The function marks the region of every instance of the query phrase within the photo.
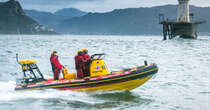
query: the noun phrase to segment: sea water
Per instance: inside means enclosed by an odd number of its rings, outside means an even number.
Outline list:
[[[201,36],[197,39],[185,39],[177,38],[170,40],[163,41],[161,36],[113,36],[63,35],[54,36],[38,35],[0,35],[0,110],[20,110],[24,109],[37,110],[73,110],[77,109],[82,110],[149,110],[210,110],[210,36]],[[20,91],[14,91],[16,78],[22,77],[21,69],[20,65],[16,62],[16,53],[19,53],[19,59],[36,59],[40,69],[46,78],[49,78],[53,76],[49,59],[52,51],[55,50],[59,53],[59,59],[62,64],[67,67],[69,72],[75,72],[74,57],[77,53],[77,49],[86,48],[89,50],[89,54],[104,53],[106,54],[105,60],[111,72],[122,69],[144,65],[144,60],[146,60],[150,63],[156,63],[159,68],[159,72],[151,79],[143,85],[131,91],[119,92],[121,91],[109,92],[76,92],[70,91],[50,90]]]

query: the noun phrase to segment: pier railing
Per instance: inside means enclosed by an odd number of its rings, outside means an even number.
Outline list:
[[[165,18],[164,14],[159,14],[159,24],[169,24],[180,23],[182,22],[178,22],[177,19],[173,19]],[[201,24],[206,22],[206,20],[200,19],[194,19],[193,17],[191,18],[189,23]]]

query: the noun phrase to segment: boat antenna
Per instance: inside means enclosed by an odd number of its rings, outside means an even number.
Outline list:
[[[18,55],[18,53],[16,53],[16,59],[17,63],[21,65],[19,62]]]

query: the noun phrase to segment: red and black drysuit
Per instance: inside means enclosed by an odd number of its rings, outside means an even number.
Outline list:
[[[82,55],[84,59],[86,62],[84,62],[84,74],[85,76],[89,76],[90,74],[90,56],[87,54],[85,53]]]
[[[60,71],[63,67],[60,63],[58,59],[58,56],[56,56],[53,54],[51,54],[50,60],[52,67],[52,68],[54,75],[54,80],[58,80],[59,79],[59,75]]]
[[[75,57],[75,67],[77,71],[77,78],[83,78],[84,76],[84,63],[86,62],[83,57],[82,55],[78,55],[76,56]]]

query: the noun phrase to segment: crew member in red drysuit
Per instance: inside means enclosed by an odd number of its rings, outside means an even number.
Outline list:
[[[77,78],[83,78],[84,76],[84,63],[86,62],[83,57],[82,54],[84,53],[80,50],[78,50],[78,54],[79,55],[75,56],[75,67],[77,71]]]
[[[86,76],[90,76],[90,56],[88,54],[88,50],[85,48],[83,48],[82,50],[83,54],[84,61],[85,59],[86,61],[84,64],[84,75]]]
[[[50,60],[52,67],[52,68],[54,75],[54,80],[58,80],[59,78],[59,74],[62,69],[63,68],[65,67],[61,65],[58,59],[58,55],[56,51],[52,51],[54,52],[51,54]]]

